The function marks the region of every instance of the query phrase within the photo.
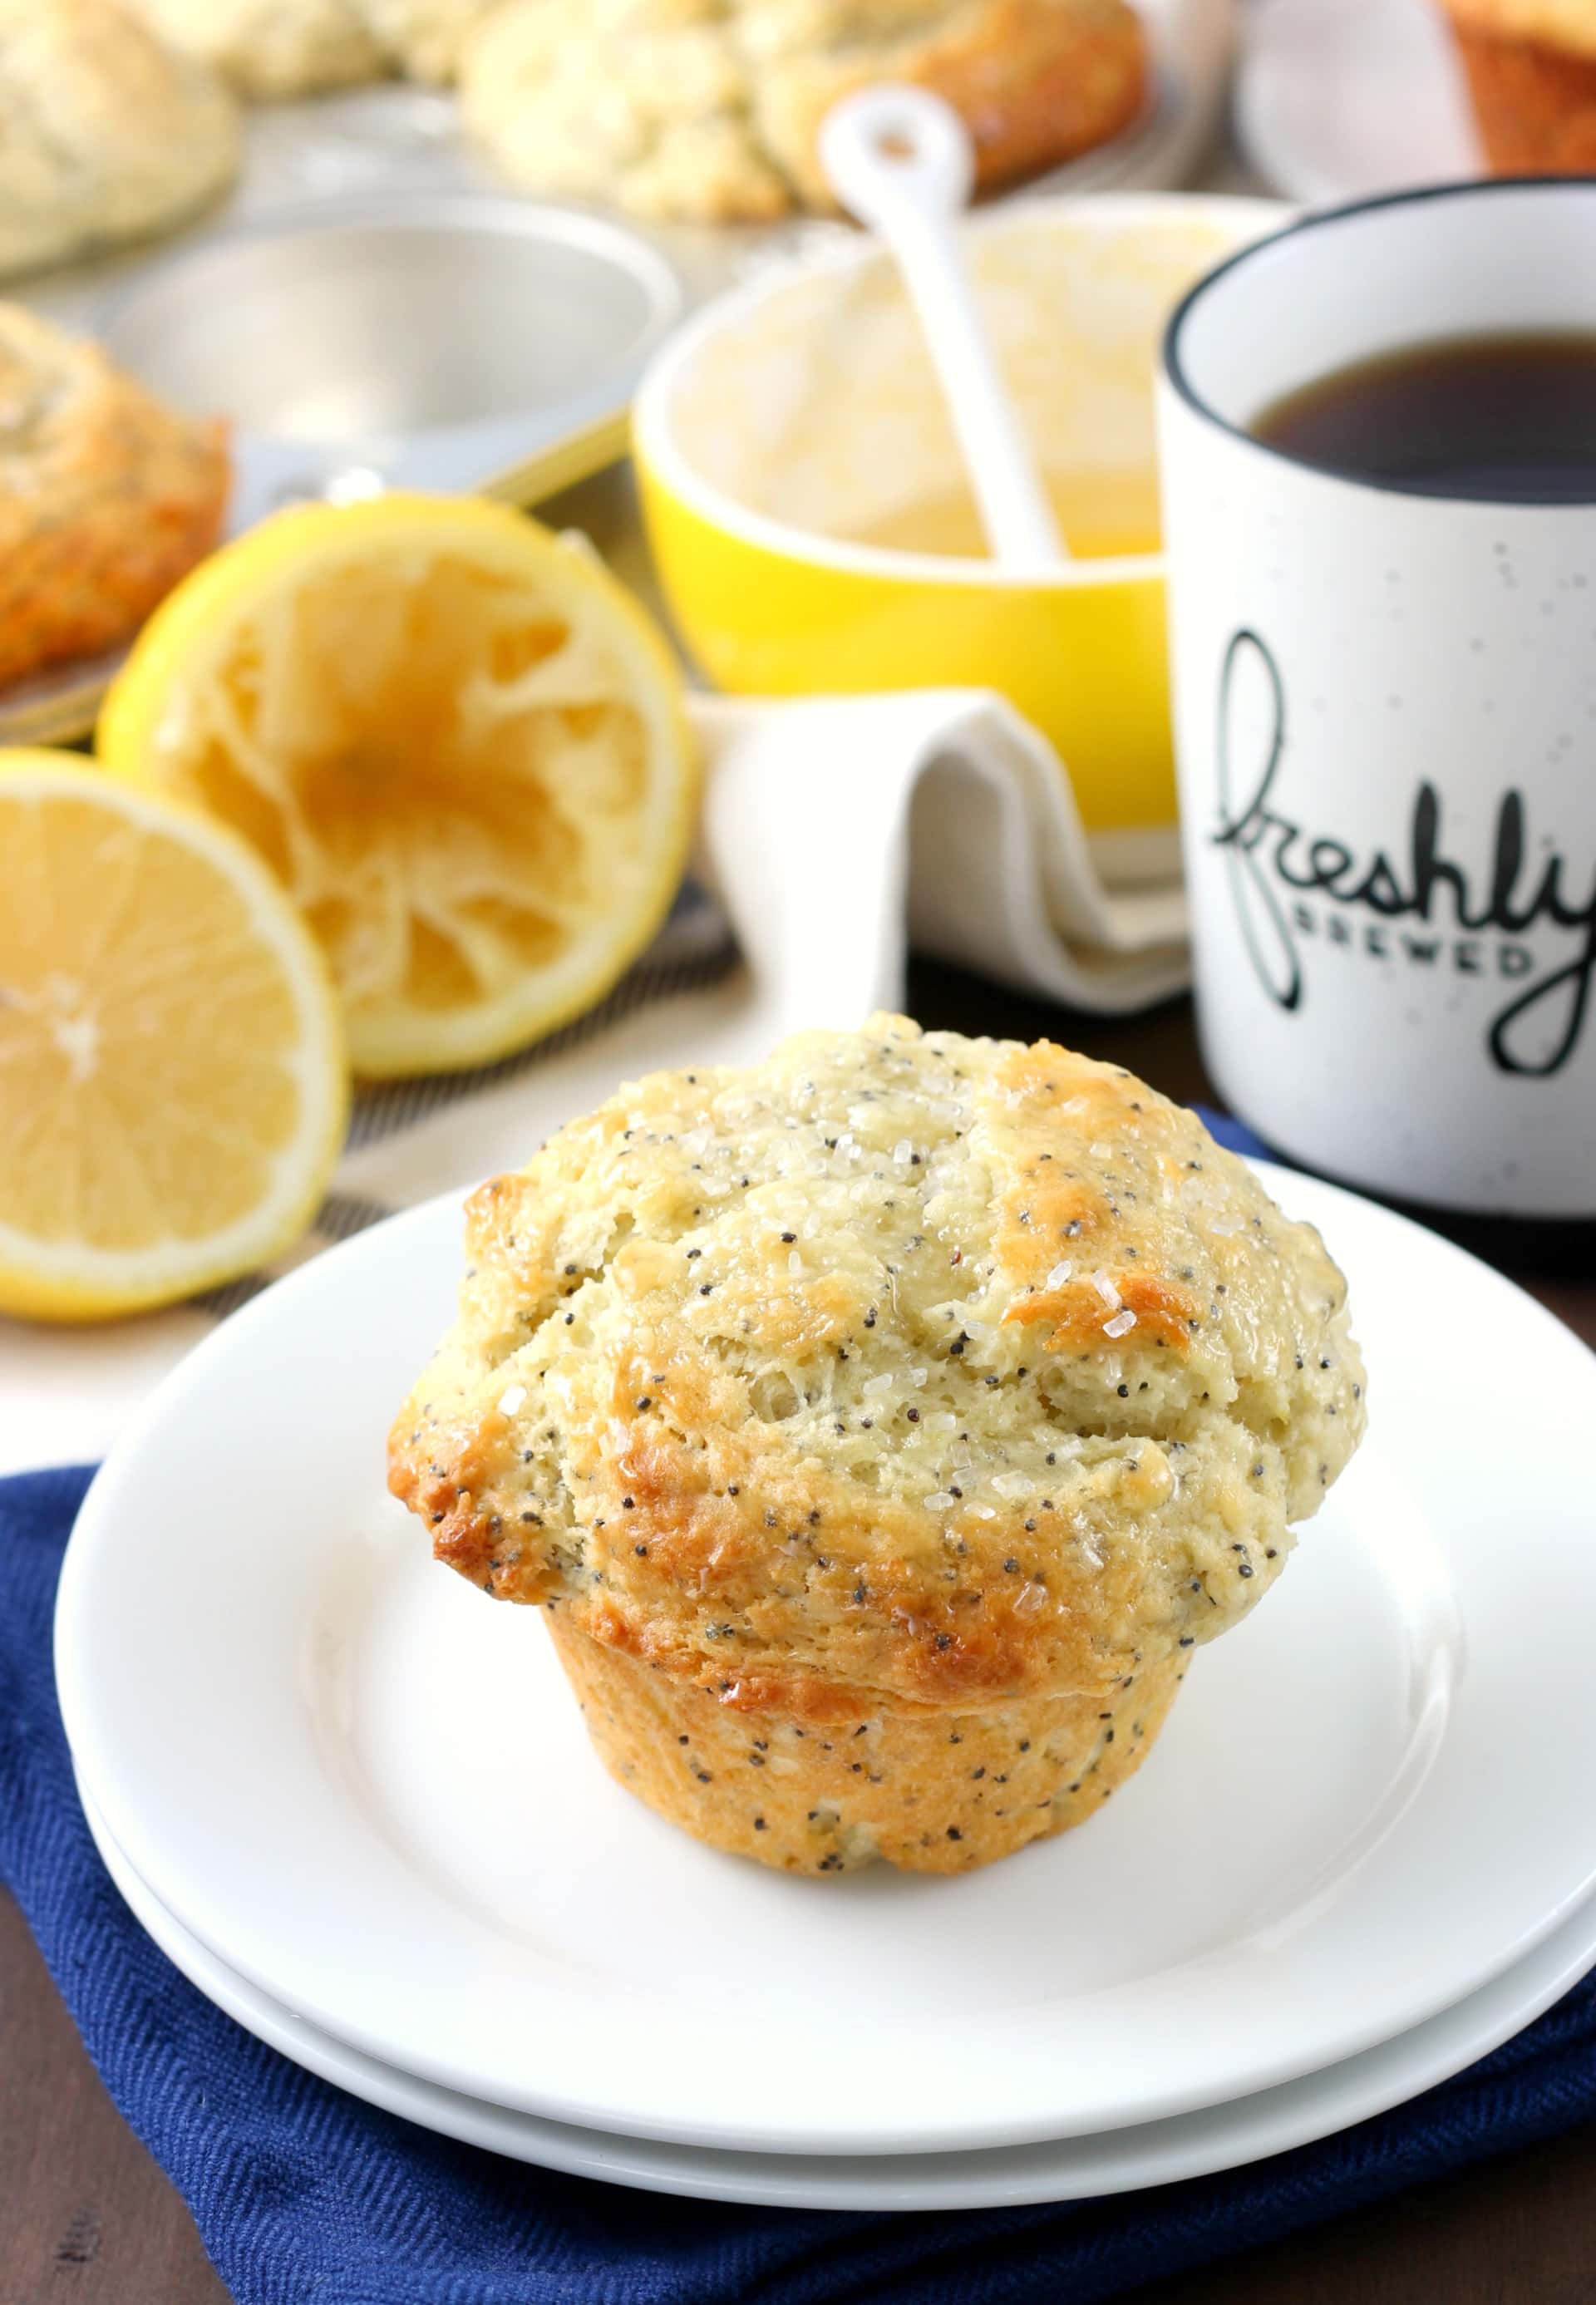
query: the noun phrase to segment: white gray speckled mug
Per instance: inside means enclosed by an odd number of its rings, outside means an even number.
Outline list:
[[[1237,1112],[1286,1153],[1353,1183],[1440,1208],[1541,1218],[1596,1217],[1596,503],[1543,505],[1421,495],[1312,468],[1252,439],[1245,428],[1284,394],[1362,359],[1434,338],[1541,328],[1596,330],[1596,179],[1440,187],[1312,216],[1227,260],[1190,293],[1170,322],[1160,382],[1160,446],[1180,790],[1202,1047],[1216,1085]]]

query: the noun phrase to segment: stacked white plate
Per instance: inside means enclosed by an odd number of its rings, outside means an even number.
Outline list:
[[[1596,1422],[1596,1359],[1531,1299],[1439,1239],[1326,1184],[1270,1170],[1286,1208],[1320,1224],[1347,1273],[1371,1382],[1369,1441],[1255,1618],[1200,1660],[1158,1748],[1125,1794],[1085,1828],[968,1877],[792,1879],[713,1853],[661,1823],[603,1774],[534,1613],[494,1606],[442,1569],[382,1484],[385,1427],[450,1314],[460,1255],[457,1199],[429,1204],[317,1260],[238,1314],[164,1384],[95,1482],[67,1554],[56,1627],[61,1703],[91,1824],[132,1910],[204,1994],[301,2065],[425,2126],[533,2162],[658,2190],[750,2201],[868,2209],[1012,2203],[1106,2192],[1232,2166],[1326,2134],[1446,2078],[1521,2028],[1596,1961],[1596,1816],[1587,1778],[1596,1714],[1587,1631],[1596,1614],[1592,1507],[1575,1438]]]

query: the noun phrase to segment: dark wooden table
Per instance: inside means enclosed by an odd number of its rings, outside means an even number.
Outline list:
[[[226,2305],[226,2292],[208,2262],[184,2207],[109,2104],[16,1909],[0,1894],[0,2305]],[[1596,2300],[1596,2125],[1566,2137],[1200,2273],[1139,2291],[1131,2305],[1588,2305]],[[1146,1017],[1116,1023],[1070,1018],[944,970],[921,965],[913,974],[911,1002],[925,1024],[1033,1037],[1046,1033],[1125,1062],[1170,1095],[1192,1101],[1207,1094],[1188,1004],[1173,1003]],[[1596,1281],[1554,1276],[1526,1277],[1526,1284],[1588,1340],[1596,1343]]]

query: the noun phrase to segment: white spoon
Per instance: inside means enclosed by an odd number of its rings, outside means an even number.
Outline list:
[[[825,117],[819,137],[819,157],[834,193],[854,217],[880,235],[899,265],[939,377],[990,550],[1003,564],[1034,564],[1069,557],[1027,442],[993,358],[963,263],[956,228],[974,185],[973,152],[961,116],[939,98],[918,89],[887,85],[866,89],[842,100]]]

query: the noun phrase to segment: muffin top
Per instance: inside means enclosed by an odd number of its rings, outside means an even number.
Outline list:
[[[126,641],[145,615],[217,540],[228,497],[231,472],[225,426],[169,410],[113,364],[97,344],[70,336],[23,306],[0,302],[0,687],[52,664],[89,657]]]
[[[78,258],[92,251],[171,227],[219,194],[238,172],[242,136],[235,106],[226,89],[203,64],[167,48],[136,14],[110,0],[0,0],[0,272],[9,276]]]
[[[743,1706],[841,1720],[886,1705],[972,1710],[1020,1697],[1113,1686],[1144,1657],[1213,1637],[1256,1603],[1363,1431],[1363,1366],[1347,1329],[1345,1282],[1312,1228],[1286,1220],[1246,1167],[1133,1075],[1056,1047],[964,1038],[879,1016],[861,1032],[799,1034],[755,1067],[658,1074],[629,1086],[471,1198],[460,1316],[393,1428],[390,1485],[431,1527],[437,1556],[497,1596],[568,1610],[587,1632]]]

